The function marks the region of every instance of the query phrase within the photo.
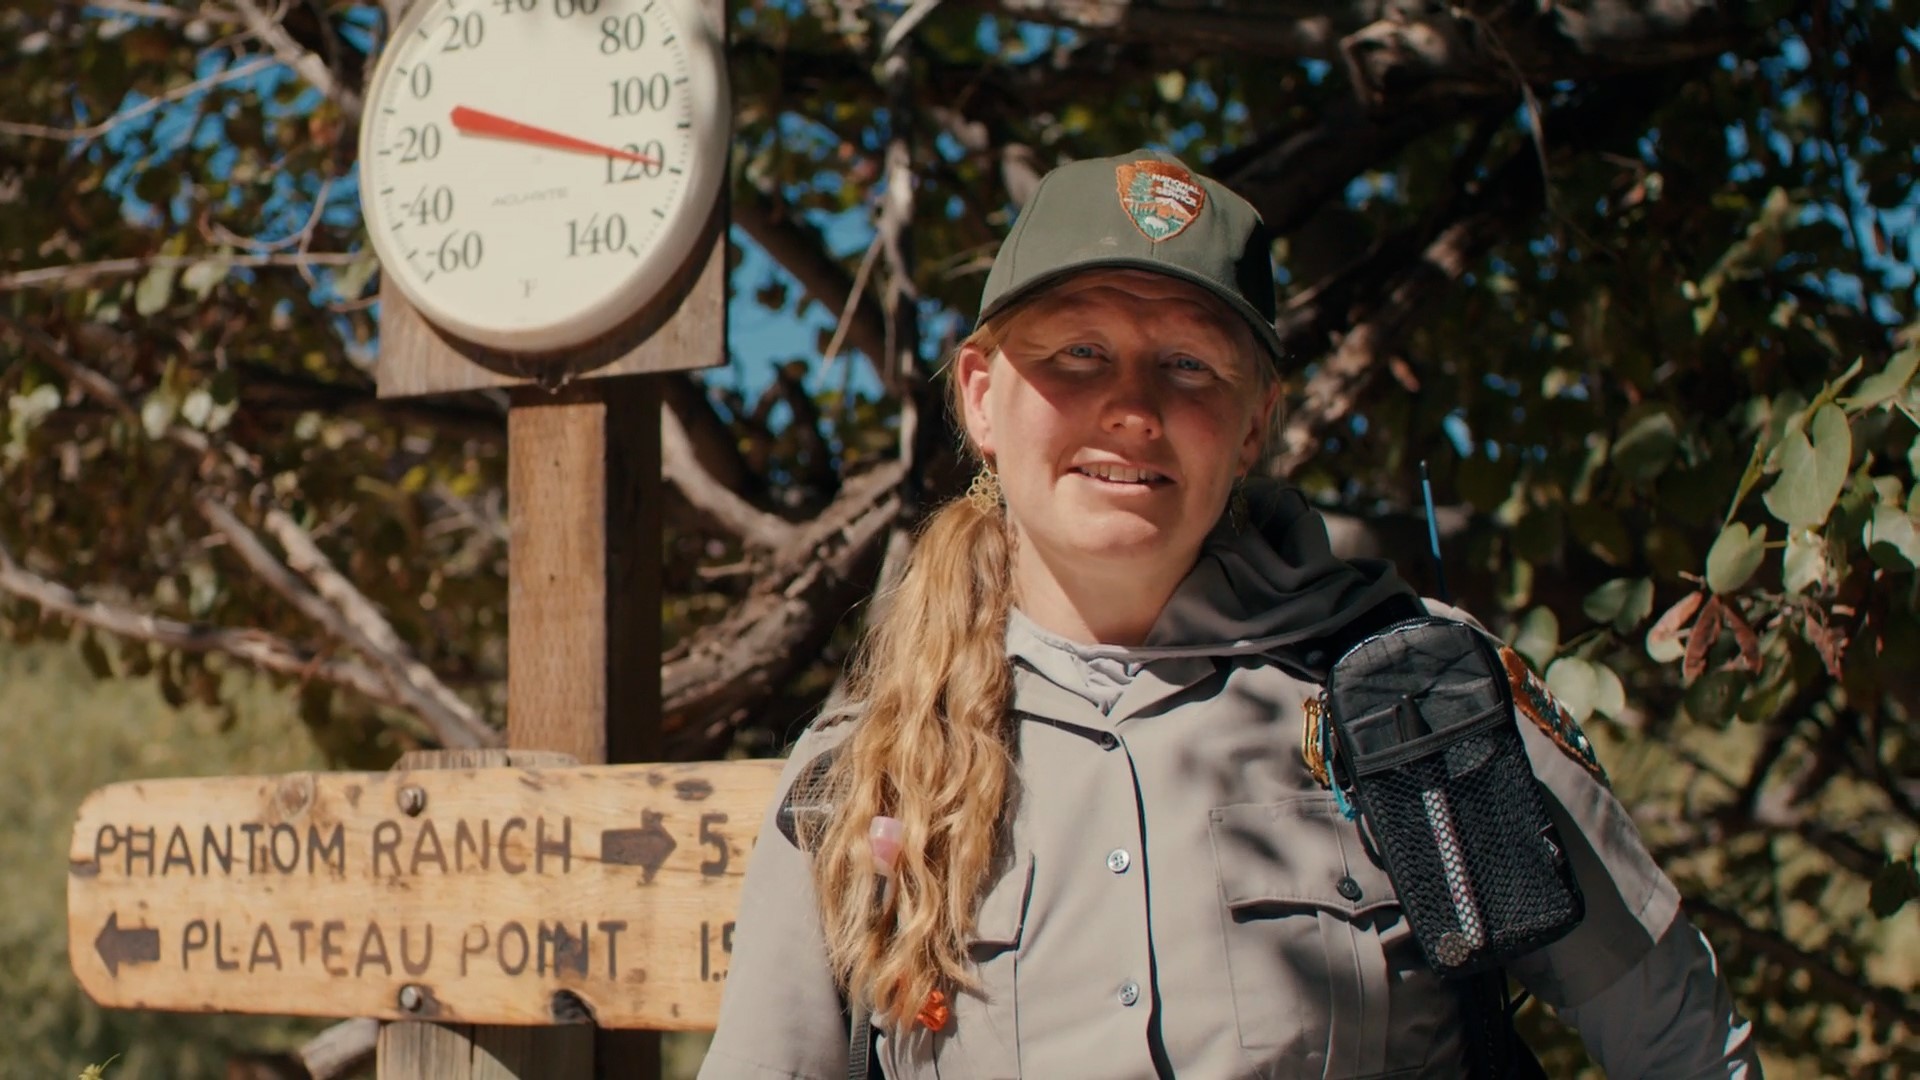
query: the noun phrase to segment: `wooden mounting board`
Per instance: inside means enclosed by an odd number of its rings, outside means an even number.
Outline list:
[[[593,1020],[602,1027],[700,1031],[715,1024],[744,867],[777,781],[780,761],[740,761],[547,769],[495,768],[164,780],[115,784],[93,792],[80,807],[71,842],[68,907],[70,961],[83,988],[103,1007],[539,1025]]]
[[[384,276],[379,289],[381,342],[376,372],[377,397],[390,398],[535,384],[554,386],[573,379],[661,373],[718,366],[726,363],[726,212],[717,206],[708,234],[661,300],[594,342],[551,356],[518,355],[491,349],[448,335],[427,321]]]

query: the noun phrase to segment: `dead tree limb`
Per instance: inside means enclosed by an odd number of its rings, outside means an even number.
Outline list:
[[[722,484],[704,467],[677,413],[670,407],[663,407],[661,421],[663,475],[696,510],[753,548],[769,551],[779,551],[792,540],[796,527],[777,517],[753,506]]]
[[[372,700],[401,707],[417,716],[446,747],[496,746],[499,737],[474,710],[414,657],[376,607],[335,567],[290,516],[271,504],[262,511],[296,567],[320,592],[310,591],[227,507],[204,495],[198,502],[202,514],[231,544],[256,575],[326,630],[362,654],[374,667],[351,669],[340,685],[360,690],[362,674],[383,684]],[[37,354],[102,404],[137,424],[138,413],[119,386],[99,372],[69,355],[59,342],[38,329],[0,317],[0,328],[10,328]],[[229,647],[247,644],[246,632],[199,633],[189,624],[178,624],[168,635],[191,651],[225,651],[269,670],[301,671],[305,665],[285,658],[294,655],[310,655],[289,644],[274,650],[249,645],[244,652]],[[169,425],[163,437],[230,470],[237,482],[263,488],[257,458],[232,440],[214,436],[176,422]],[[101,611],[76,606],[74,601],[60,605],[64,610],[87,613],[87,621],[104,629],[135,628],[131,636],[160,640],[139,629],[155,617],[107,618]]]
[[[227,655],[271,673],[328,683],[356,692],[374,703],[405,709],[407,704],[393,692],[381,675],[358,661],[333,658],[312,651],[276,635],[255,628],[232,628],[180,621],[89,598],[63,584],[27,570],[0,543],[0,591],[38,605],[44,613],[131,640],[145,641],[184,652]]]
[[[795,277],[808,296],[828,310],[836,313],[847,309],[854,294],[851,274],[828,254],[824,239],[775,193],[751,187],[732,204],[733,218],[769,255]],[[853,309],[846,340],[879,368],[886,363],[886,331],[882,309],[870,293],[864,293]]]
[[[1686,912],[1700,922],[1732,937],[1742,946],[1792,970],[1803,972],[1837,1001],[1849,1002],[1862,1011],[1872,1010],[1911,1029],[1920,1029],[1920,1009],[1916,1009],[1907,995],[1898,990],[1872,983],[1860,972],[1845,972],[1834,966],[1830,959],[1798,945],[1775,931],[1753,925],[1748,918],[1705,900],[1689,898],[1684,903]]]
[[[871,592],[870,573],[887,533],[902,511],[899,488],[906,469],[894,462],[846,482],[838,498],[774,557],[771,567],[723,620],[701,631],[666,663],[662,674],[663,724],[673,758],[710,752],[751,721],[755,703],[772,695],[786,680],[812,660],[848,610]]]

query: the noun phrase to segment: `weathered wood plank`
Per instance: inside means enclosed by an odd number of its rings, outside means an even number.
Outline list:
[[[380,359],[375,371],[379,397],[402,397],[605,377],[647,374],[709,367],[725,362],[725,207],[716,209],[713,241],[697,251],[682,273],[690,283],[684,295],[669,289],[660,305],[642,312],[589,347],[553,356],[522,356],[493,350],[447,335],[428,323],[394,286],[383,281],[379,291],[382,306]]]
[[[660,387],[650,379],[620,379],[580,385],[554,395],[536,390],[516,391],[509,419],[509,630],[508,745],[572,753],[585,763],[649,760],[657,756],[660,691]]]
[[[513,1028],[489,1025],[442,1025],[424,1020],[381,1024],[375,1054],[376,1080],[438,1080],[443,1077],[464,1080],[524,1080],[536,1075],[561,1080],[589,1080],[593,1075],[594,1030],[578,1026]],[[540,751],[489,749],[481,750],[417,751],[404,754],[394,768],[402,770],[500,767],[567,768],[578,764],[570,755]]]
[[[593,1019],[602,1027],[692,1031],[713,1025],[726,969],[741,874],[777,776],[777,761],[658,765],[457,769],[144,781],[110,785],[91,794],[80,809],[70,845],[69,950],[76,976],[95,1001],[113,1007],[543,1025]]]
[[[381,1080],[527,1080],[554,1077],[585,1077],[593,1075],[592,1030],[587,1028],[552,1029],[460,1025],[419,1022],[387,1024],[380,1030],[377,1052]]]

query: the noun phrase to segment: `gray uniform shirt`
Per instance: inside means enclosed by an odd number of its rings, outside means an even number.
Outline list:
[[[1014,670],[1020,792],[1007,868],[980,905],[970,954],[983,992],[958,995],[944,1031],[885,1031],[878,1052],[888,1077],[1052,1078],[1460,1076],[1463,1050],[1456,995],[1423,961],[1385,872],[1367,856],[1359,832],[1307,770],[1299,752],[1304,702],[1320,690],[1275,659],[1356,601],[1399,586],[1378,569],[1287,574],[1324,556],[1324,534],[1303,554],[1272,537],[1217,537],[1143,648],[1083,647],[1051,637],[1015,612],[1006,640]],[[1617,1077],[1758,1076],[1746,1024],[1735,1014],[1706,942],[1679,915],[1677,891],[1647,856],[1629,817],[1608,789],[1528,722],[1518,722],[1587,899],[1587,917],[1573,933],[1512,966],[1516,978],[1578,1026],[1597,1060]],[[768,822],[750,860],[720,1022],[702,1080],[838,1079],[846,1074],[846,1024],[825,959],[807,858]],[[793,749],[787,776],[846,736],[850,724],[816,726]],[[1296,600],[1295,614],[1273,622],[1274,590]]]

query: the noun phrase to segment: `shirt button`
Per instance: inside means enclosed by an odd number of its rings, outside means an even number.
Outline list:
[[[1121,985],[1116,996],[1121,1005],[1131,1007],[1138,1001],[1140,993],[1139,985],[1135,982],[1130,980]]]
[[[1360,885],[1350,877],[1342,877],[1337,884],[1336,888],[1340,895],[1350,901],[1359,901],[1363,895],[1363,891]]]
[[[1127,871],[1130,865],[1130,855],[1125,849],[1113,849],[1106,858],[1106,864],[1109,870],[1115,874],[1121,874]]]

